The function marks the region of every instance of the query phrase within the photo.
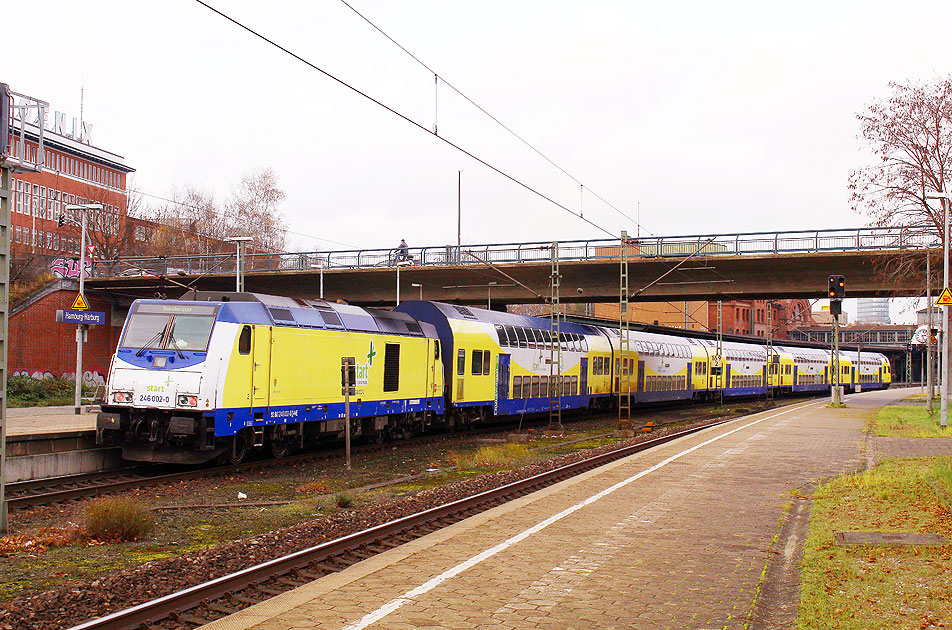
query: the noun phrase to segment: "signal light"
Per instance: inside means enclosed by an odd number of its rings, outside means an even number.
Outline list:
[[[63,227],[65,222],[64,215],[60,214],[58,218],[58,227]]]
[[[845,297],[845,277],[842,275],[830,275],[828,282],[828,296],[832,299],[841,299]]]

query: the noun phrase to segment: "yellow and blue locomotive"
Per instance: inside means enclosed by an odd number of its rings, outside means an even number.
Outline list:
[[[439,342],[433,328],[404,314],[310,300],[301,300],[255,294],[197,292],[190,301],[138,300],[132,306],[109,371],[105,404],[97,420],[97,440],[123,444],[123,456],[130,460],[188,463],[198,463],[218,457],[231,462],[241,461],[252,447],[264,447],[277,457],[308,441],[343,437],[345,429],[344,397],[341,385],[341,359],[350,357],[355,365],[356,389],[350,406],[352,434],[374,439],[401,436],[424,428],[444,412],[443,375]]]

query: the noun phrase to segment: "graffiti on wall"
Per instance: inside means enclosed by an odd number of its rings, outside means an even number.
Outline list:
[[[79,278],[80,274],[80,261],[76,259],[61,257],[53,260],[50,266],[50,272],[54,275],[64,278]],[[92,261],[88,259],[84,261],[84,278],[91,278]]]
[[[17,370],[12,372],[13,376],[29,377],[38,380],[46,380],[56,378],[56,375],[51,372],[37,370],[33,371],[25,370]],[[105,377],[97,371],[93,370],[85,370],[82,377],[84,383],[88,386],[105,386]],[[71,380],[75,378],[75,372],[67,372],[60,375],[62,378]]]

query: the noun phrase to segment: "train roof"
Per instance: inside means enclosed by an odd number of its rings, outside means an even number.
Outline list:
[[[432,319],[433,314],[438,314],[443,320],[460,320],[549,330],[551,325],[549,319],[537,317],[438,302],[413,300],[405,302],[396,307],[395,312],[407,313],[417,318]],[[564,321],[560,323],[560,330],[567,333],[590,334],[597,334],[596,328],[586,324]]]
[[[214,302],[220,305],[219,320],[238,323],[267,324],[295,327],[360,332],[368,332],[432,338],[437,338],[436,329],[426,322],[419,322],[409,315],[399,312],[366,308],[317,300],[298,299],[257,293],[219,292],[196,291],[188,293],[177,301],[184,302]],[[160,303],[169,301],[155,300],[138,300],[137,303]]]

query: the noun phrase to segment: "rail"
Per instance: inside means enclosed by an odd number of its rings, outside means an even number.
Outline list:
[[[666,236],[629,238],[628,258],[685,257],[696,253],[709,256],[832,252],[837,251],[875,251],[927,247],[935,241],[934,236],[925,232],[902,227],[890,228],[863,228],[701,235]],[[401,260],[394,249],[376,249],[267,253],[244,253],[242,270],[255,273],[330,269],[366,269],[378,267],[411,266],[482,265],[481,260],[494,264],[550,261],[550,242],[430,246],[410,248],[408,260]],[[235,253],[216,253],[204,255],[144,257],[94,261],[91,271],[92,277],[167,276],[235,272],[236,258]],[[618,258],[620,250],[620,239],[590,239],[559,242],[559,261],[593,261]]]

